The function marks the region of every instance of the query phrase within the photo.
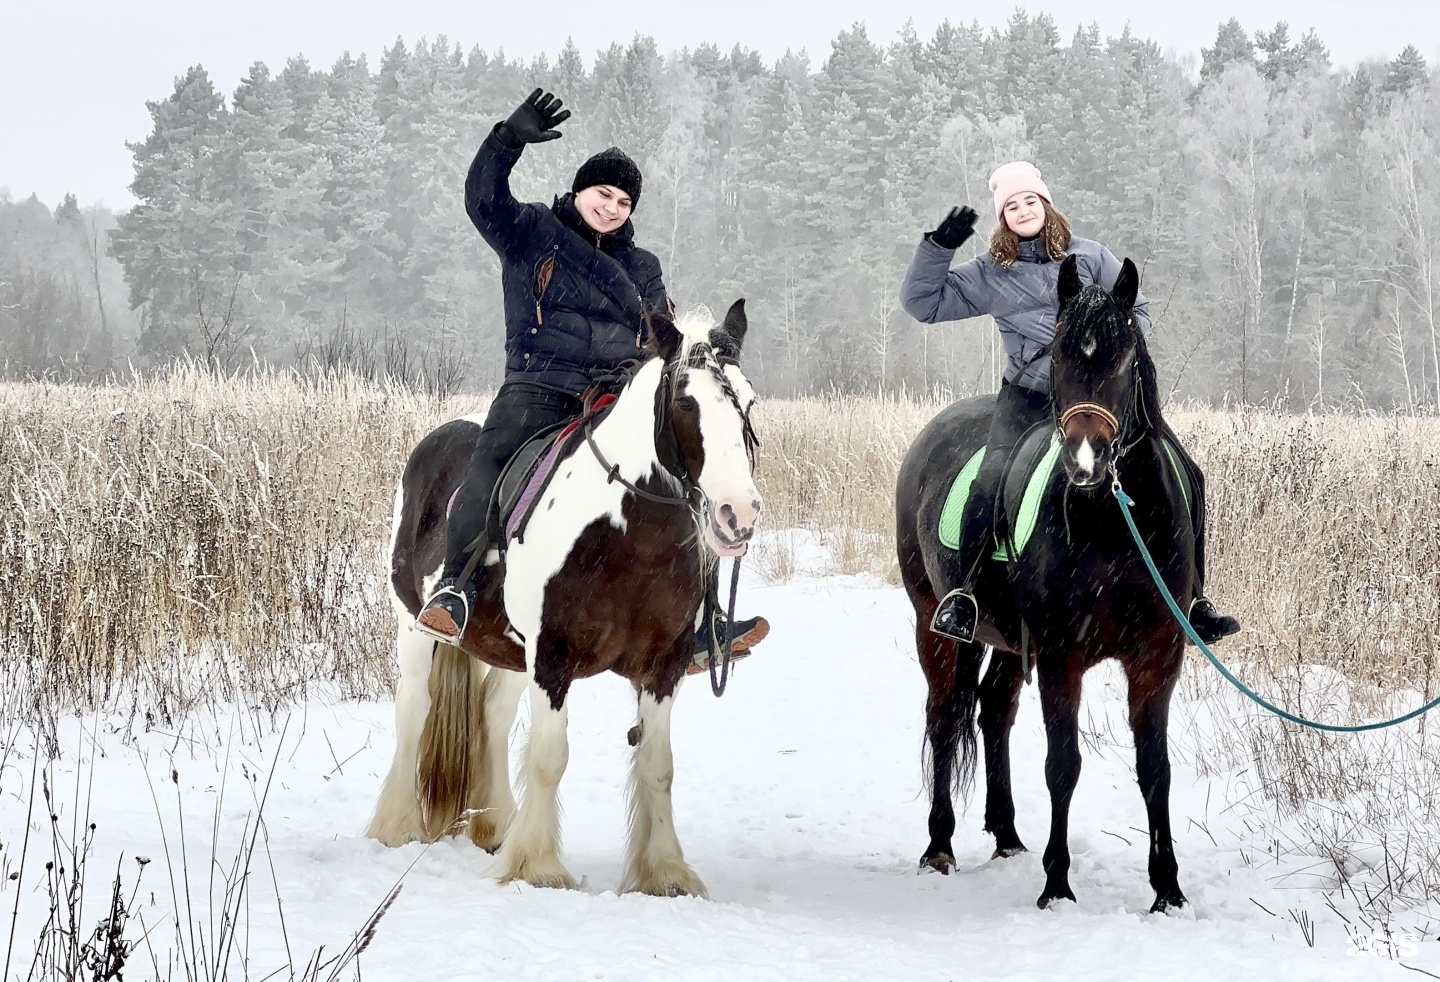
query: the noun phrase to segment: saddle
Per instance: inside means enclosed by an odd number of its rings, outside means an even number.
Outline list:
[[[1037,526],[1041,506],[1055,486],[1054,477],[1059,464],[1062,440],[1053,422],[1047,420],[1033,426],[1016,445],[1002,471],[992,531],[996,547],[990,558],[999,562],[1010,562],[1023,553]],[[983,444],[966,462],[953,481],[942,510],[937,533],[941,544],[952,550],[959,549],[966,507],[987,449]],[[1169,439],[1162,440],[1168,460],[1181,486],[1188,510],[1197,490],[1179,455]]]
[[[607,393],[588,402],[582,415],[570,421],[547,428],[528,440],[508,461],[492,494],[487,521],[488,540],[503,549],[511,541],[521,541],[536,507],[555,472],[557,463],[585,436],[584,427],[596,424],[607,415],[617,397]]]

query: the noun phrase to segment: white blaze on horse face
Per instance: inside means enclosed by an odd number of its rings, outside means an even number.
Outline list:
[[[699,405],[699,426],[704,459],[698,483],[709,504],[705,539],[718,556],[731,557],[744,555],[759,518],[761,502],[754,480],[745,443],[744,424],[740,412],[709,369],[693,368],[686,371],[686,391]],[[737,389],[736,400],[745,398]]]
[[[1096,457],[1089,439],[1085,438],[1081,442],[1076,454],[1077,469],[1081,477],[1088,481],[1093,478],[1096,462]]]

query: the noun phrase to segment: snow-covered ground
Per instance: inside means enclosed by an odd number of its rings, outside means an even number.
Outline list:
[[[485,875],[491,859],[464,839],[388,850],[361,835],[392,750],[388,704],[310,704],[293,712],[284,735],[245,712],[122,743],[107,720],[66,720],[60,732],[68,753],[54,769],[62,828],[68,828],[78,768],[97,828],[88,926],[95,922],[118,854],[150,856],[138,905],[147,925],[165,924],[172,906],[161,827],[178,866],[177,786],[183,809],[194,909],[203,915],[209,855],[226,867],[239,849],[256,790],[273,771],[262,842],[253,861],[245,938],[252,979],[305,956],[319,944],[337,952],[398,880],[405,886],[361,961],[365,979],[1166,979],[1352,979],[1424,977],[1386,958],[1353,954],[1345,926],[1325,905],[1323,864],[1298,856],[1267,857],[1268,839],[1247,829],[1231,806],[1234,776],[1202,778],[1183,759],[1176,764],[1172,805],[1182,885],[1192,906],[1170,917],[1149,914],[1144,807],[1134,780],[1119,673],[1097,669],[1086,681],[1090,736],[1071,821],[1075,905],[1036,909],[1049,807],[1042,774],[1044,743],[1034,687],[1027,687],[1014,741],[1018,827],[1033,853],[992,862],[978,798],[961,818],[955,842],[960,871],[948,877],[915,872],[928,836],[920,770],[923,682],[910,641],[912,617],[901,590],[840,577],[806,577],[742,590],[742,612],[763,612],[775,626],[769,641],[737,669],[729,693],[717,702],[700,679],[690,681],[674,712],[676,822],[688,858],[711,890],[711,901],[619,896],[625,813],[623,796],[634,701],[624,681],[608,677],[576,685],[572,696],[570,765],[562,786],[566,860],[586,885],[574,893],[499,886]],[[19,889],[18,964],[45,913],[34,857],[48,858],[43,804],[32,817],[32,857],[22,881],[0,881],[0,953]],[[9,872],[17,868],[31,766],[12,754],[0,778],[0,835]],[[1440,974],[1440,943],[1430,940],[1399,961]],[[1313,948],[1296,922],[1302,916],[1316,923]],[[1181,707],[1172,727],[1201,725]]]

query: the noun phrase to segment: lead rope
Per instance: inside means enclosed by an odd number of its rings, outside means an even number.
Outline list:
[[[1117,474],[1112,471],[1112,493],[1120,505],[1122,514],[1148,571],[1172,615],[1190,639],[1225,679],[1251,700],[1270,712],[1288,721],[1305,727],[1328,732],[1351,733],[1382,729],[1413,719],[1440,705],[1440,696],[1404,715],[1384,721],[1354,725],[1338,725],[1321,723],[1295,715],[1269,702],[1242,682],[1225,667],[1200,637],[1171,594],[1140,534],[1131,512],[1135,502],[1123,489]]]

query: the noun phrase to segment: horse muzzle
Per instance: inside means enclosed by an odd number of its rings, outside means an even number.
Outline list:
[[[1104,483],[1110,468],[1114,445],[1108,440],[1093,440],[1088,437],[1082,437],[1077,441],[1066,438],[1060,457],[1068,478],[1075,487],[1085,490],[1093,489]]]
[[[1061,414],[1059,422],[1064,441],[1062,460],[1071,483],[1081,489],[1090,489],[1102,484],[1110,466],[1114,442],[1119,435],[1120,423],[1116,415],[1103,405],[1093,402],[1079,402],[1070,406]]]
[[[761,510],[761,502],[758,497],[745,499],[732,497],[728,497],[710,502],[706,510],[705,538],[712,551],[722,558],[743,556],[755,534]]]

